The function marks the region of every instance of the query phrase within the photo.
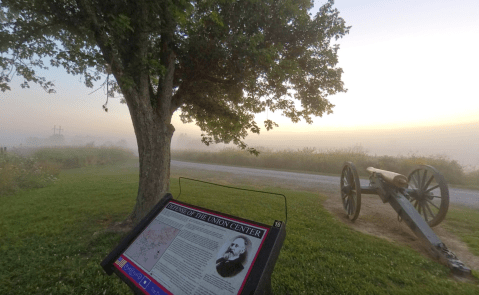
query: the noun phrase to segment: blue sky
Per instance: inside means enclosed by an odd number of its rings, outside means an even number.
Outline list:
[[[278,113],[259,114],[257,119],[261,122],[266,116],[279,122],[281,128],[249,137],[247,141],[254,145],[285,147],[316,147],[320,148],[345,147],[359,144],[373,153],[405,154],[412,151],[421,154],[445,154],[456,158],[462,156],[462,162],[479,163],[479,153],[473,150],[479,137],[477,125],[479,114],[479,95],[477,89],[479,72],[479,1],[466,0],[456,1],[427,0],[415,1],[336,1],[335,5],[348,25],[352,26],[351,33],[340,41],[339,61],[344,71],[343,80],[348,91],[329,98],[336,106],[332,115],[315,119],[312,126],[304,123],[292,124]],[[14,78],[12,91],[0,94],[0,145],[16,145],[29,136],[47,137],[52,134],[54,125],[61,125],[66,137],[89,135],[113,140],[126,139],[131,145],[135,144],[134,134],[127,107],[114,98],[109,101],[109,112],[105,113],[101,107],[105,101],[105,93],[101,90],[89,95],[92,90],[83,86],[78,76],[67,75],[61,70],[50,70],[46,76],[55,81],[57,93],[50,96],[35,84],[29,89],[20,89],[21,78]],[[197,137],[200,131],[193,124],[183,125],[175,118],[176,133],[186,133]],[[324,2],[316,0],[316,7]]]

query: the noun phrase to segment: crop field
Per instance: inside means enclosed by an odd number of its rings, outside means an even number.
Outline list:
[[[130,159],[123,163],[60,170],[55,182],[43,188],[20,190],[13,195],[1,197],[0,216],[0,252],[2,264],[0,271],[0,294],[132,294],[127,286],[114,276],[106,276],[99,264],[102,260],[122,238],[124,234],[104,231],[114,222],[123,220],[131,211],[134,205],[138,186],[138,169],[134,164],[138,159]],[[449,269],[405,246],[400,246],[382,239],[357,232],[336,219],[322,206],[326,197],[308,192],[282,190],[271,187],[267,191],[285,194],[288,198],[288,213],[287,236],[272,276],[273,294],[479,294],[479,280],[458,280],[452,277]],[[271,225],[275,219],[284,220],[283,200],[271,196],[192,183],[184,187],[178,200]],[[472,210],[466,214],[459,208],[450,208],[451,220],[446,224],[451,231],[470,240],[468,244],[474,253],[479,253],[479,244],[475,239],[479,212]],[[171,178],[171,192],[175,198],[179,195],[178,179]]]

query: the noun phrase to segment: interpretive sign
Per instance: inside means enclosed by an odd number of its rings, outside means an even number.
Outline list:
[[[271,227],[258,223],[173,200],[171,195],[167,195],[160,202],[120,245],[119,245],[100,263],[108,274],[115,273],[137,293],[157,295],[164,294],[189,294],[193,295],[234,294],[257,294],[270,291],[270,276],[285,237],[285,228],[283,223],[278,221]]]

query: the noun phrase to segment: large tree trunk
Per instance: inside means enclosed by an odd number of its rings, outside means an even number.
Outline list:
[[[171,122],[172,115],[170,109],[170,104],[168,98],[163,100],[161,104],[156,108],[152,106],[149,93],[148,88],[141,87],[139,92],[132,90],[124,92],[132,120],[137,140],[140,166],[140,175],[138,193],[135,207],[130,217],[134,224],[137,224],[157,203],[169,190],[170,172],[170,149],[172,136],[174,132],[174,128]]]
[[[139,185],[136,204],[131,216],[134,223],[138,223],[157,203],[169,190],[170,174],[170,152],[171,140],[174,129],[171,124],[164,126],[152,123],[149,124],[144,122],[140,128],[147,131],[137,135],[138,147],[140,166],[140,171]],[[151,133],[151,137],[147,135]]]
[[[137,141],[140,165],[140,175],[138,193],[135,207],[130,217],[135,225],[148,213],[169,190],[170,172],[170,147],[174,128],[171,122],[173,112],[178,106],[172,108],[173,82],[175,67],[175,54],[168,48],[166,39],[163,40],[161,63],[165,66],[165,73],[160,79],[157,91],[153,90],[150,79],[148,67],[144,64],[148,50],[146,33],[139,33],[135,49],[130,60],[129,75],[122,76],[121,68],[113,68],[119,83],[128,106]],[[129,79],[134,81],[134,85],[127,85],[124,81]]]

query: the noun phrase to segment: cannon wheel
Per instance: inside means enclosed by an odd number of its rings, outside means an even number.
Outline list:
[[[431,227],[438,225],[439,223],[443,221],[447,213],[449,205],[449,193],[447,184],[444,178],[434,167],[427,165],[421,165],[411,172],[408,177],[408,187],[414,191],[409,194],[409,199],[419,213]]]
[[[356,168],[352,162],[345,162],[342,170],[340,182],[340,188],[341,196],[343,207],[347,214],[349,219],[353,221],[357,219],[359,215],[361,204],[361,189],[358,174]]]

